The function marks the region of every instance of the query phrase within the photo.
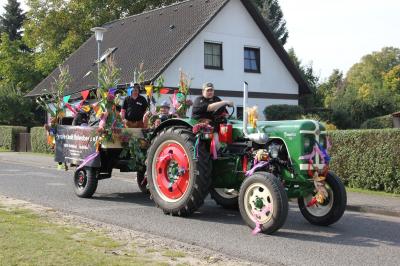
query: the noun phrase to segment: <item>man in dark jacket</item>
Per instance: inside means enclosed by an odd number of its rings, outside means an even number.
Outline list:
[[[127,96],[124,101],[121,111],[121,117],[126,127],[131,128],[144,128],[143,118],[146,111],[148,107],[148,102],[144,97],[139,94],[140,90],[140,84],[135,83],[132,91],[131,96]]]
[[[207,120],[212,121],[215,117],[215,111],[225,106],[233,106],[233,101],[223,101],[218,97],[214,95],[214,85],[211,83],[205,83],[203,86],[202,95],[196,98],[193,105],[192,118],[199,120]]]

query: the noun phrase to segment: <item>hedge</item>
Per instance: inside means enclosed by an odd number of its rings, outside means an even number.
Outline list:
[[[335,131],[329,133],[332,139],[333,145],[330,154],[332,158],[331,163],[331,169],[342,178],[349,187],[359,188],[400,194],[400,129],[383,129],[379,130],[373,129],[368,130],[357,130]]]
[[[42,127],[35,127],[31,128],[31,144],[32,150],[33,152],[42,153],[53,153],[53,151],[47,143],[47,139],[46,130]]]
[[[389,128],[393,128],[393,117],[390,115],[385,115],[387,116],[382,116],[369,119],[362,123],[360,127],[363,129],[378,129]]]
[[[0,149],[2,150],[15,151],[16,146],[17,134],[19,133],[23,133],[27,132],[27,128],[26,127],[16,126],[0,126]]]
[[[304,112],[304,110],[301,106],[295,105],[289,105],[283,104],[281,105],[275,105],[267,106],[264,110],[263,112],[267,120],[273,121],[282,120],[293,120],[300,119]]]

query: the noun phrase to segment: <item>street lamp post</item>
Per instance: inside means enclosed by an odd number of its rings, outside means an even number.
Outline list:
[[[100,85],[99,77],[100,73],[100,44],[103,40],[103,35],[107,30],[106,28],[100,27],[95,27],[90,30],[95,33],[95,37],[97,42],[97,48],[98,52],[97,61],[97,67],[98,73],[97,78],[98,76],[98,82],[97,86],[99,89]]]

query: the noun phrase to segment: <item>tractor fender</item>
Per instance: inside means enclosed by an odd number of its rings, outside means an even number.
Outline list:
[[[161,123],[154,131],[151,136],[152,140],[159,132],[168,127],[175,126],[179,126],[186,127],[191,130],[192,129],[192,125],[184,120],[175,118],[171,118],[173,119],[169,119]]]

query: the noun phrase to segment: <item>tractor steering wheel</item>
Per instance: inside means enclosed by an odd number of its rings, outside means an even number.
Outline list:
[[[234,106],[225,105],[216,110],[212,113],[213,117],[217,118],[222,117],[226,119],[227,120],[231,119],[231,118],[233,115],[235,110]],[[230,113],[225,109],[228,107],[230,107],[232,109]],[[225,116],[228,115],[227,117]]]

